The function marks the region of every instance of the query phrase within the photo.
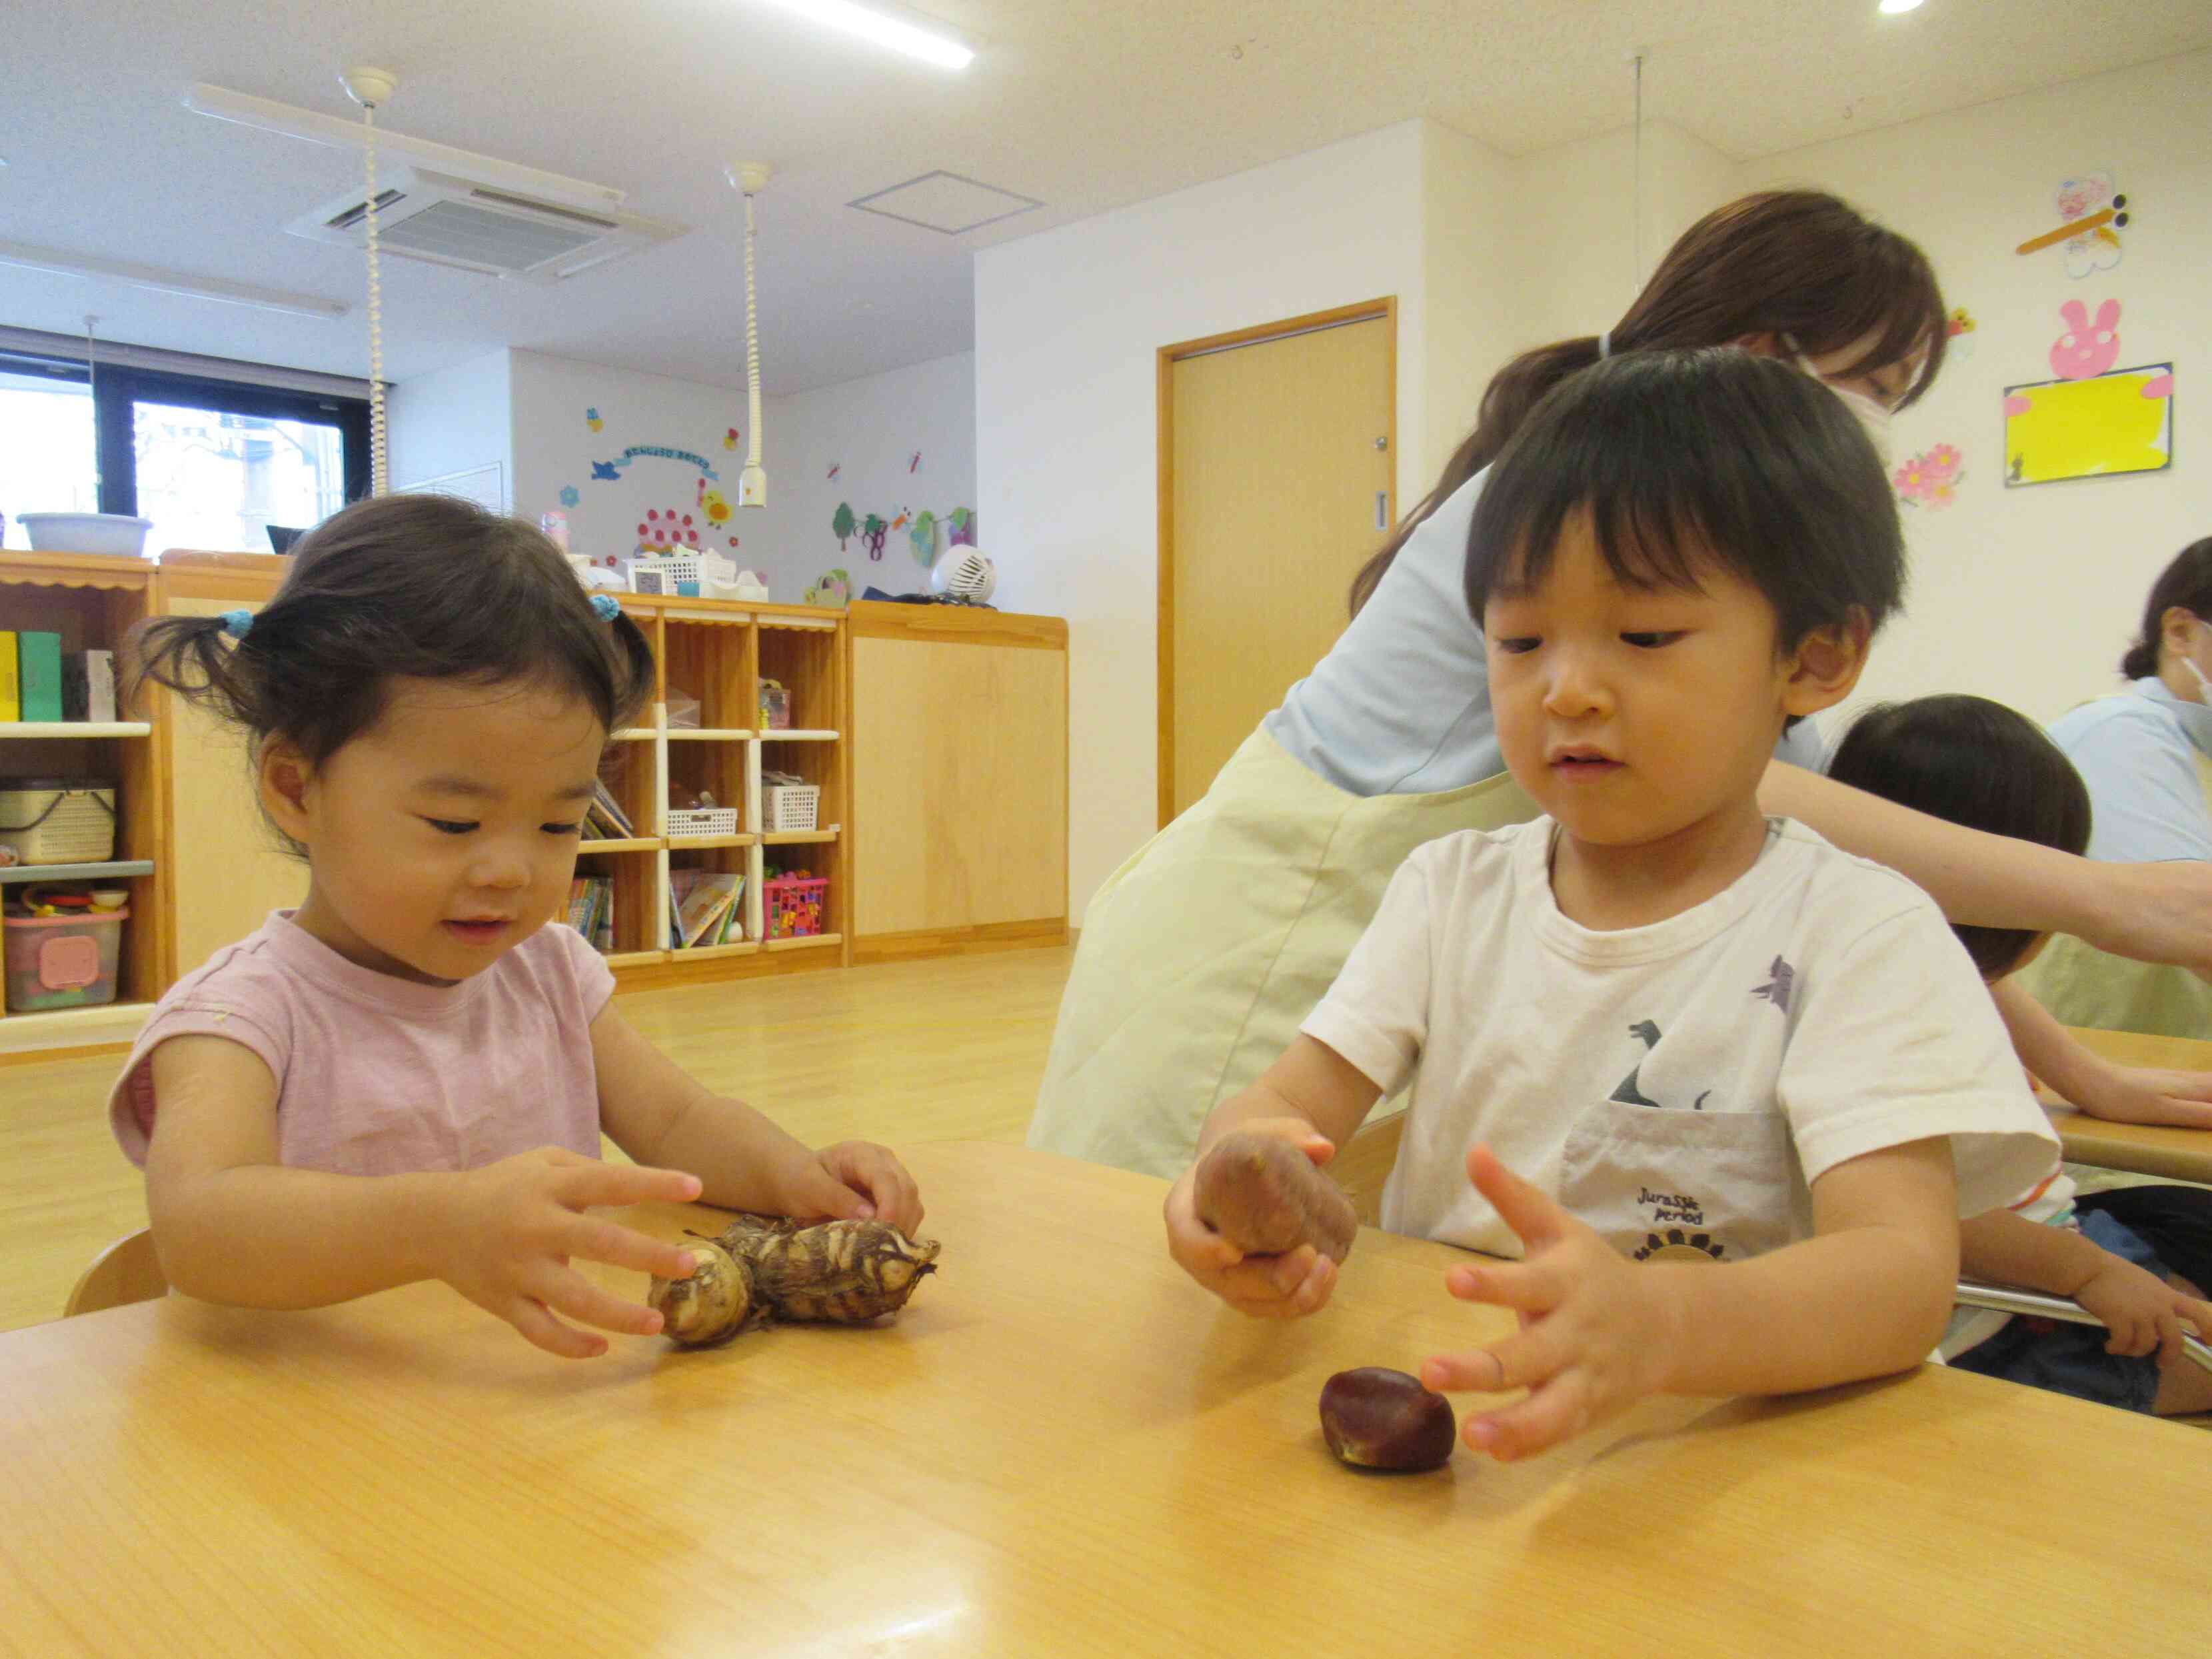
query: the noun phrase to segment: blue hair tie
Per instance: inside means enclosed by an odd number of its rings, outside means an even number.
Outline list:
[[[240,609],[223,613],[220,618],[223,632],[241,641],[250,632],[254,622],[254,614],[250,611]]]
[[[621,613],[621,606],[617,599],[606,593],[597,593],[591,596],[591,605],[599,620],[611,623]]]

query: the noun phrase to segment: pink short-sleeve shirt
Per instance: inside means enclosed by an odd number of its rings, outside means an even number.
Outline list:
[[[109,1099],[110,1124],[127,1155],[143,1166],[158,1106],[149,1060],[155,1047],[173,1037],[205,1034],[238,1042],[259,1056],[276,1080],[281,1164],[355,1176],[466,1170],[550,1144],[598,1157],[600,1119],[589,1026],[610,1000],[614,979],[603,960],[571,927],[548,924],[483,972],[448,988],[420,985],[365,969],[348,961],[281,912],[176,984],[156,1006]]]

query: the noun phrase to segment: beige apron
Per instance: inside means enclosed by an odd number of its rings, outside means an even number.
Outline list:
[[[2212,986],[2187,968],[2142,962],[2107,953],[2070,935],[2054,934],[2041,955],[2018,975],[2018,981],[2065,1025],[2212,1040]],[[2201,751],[2193,751],[2200,786],[2212,815],[2212,760]]]
[[[1172,1178],[1189,1164],[1201,1124],[1217,1103],[1243,1089],[1280,1055],[1329,986],[1376,909],[1390,878],[1415,846],[1463,829],[1493,829],[1535,818],[1540,810],[1508,774],[1443,793],[1358,797],[1318,778],[1261,729],[1242,745],[1203,798],[1139,850],[1099,888],[1087,911],[1028,1139],[1032,1146]]]

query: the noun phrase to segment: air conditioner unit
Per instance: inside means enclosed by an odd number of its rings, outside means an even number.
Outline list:
[[[686,234],[684,225],[603,208],[580,208],[428,169],[402,169],[378,195],[380,246],[384,252],[491,275],[554,283],[645,247]],[[364,191],[358,186],[287,225],[292,234],[359,248],[366,242],[367,209]]]

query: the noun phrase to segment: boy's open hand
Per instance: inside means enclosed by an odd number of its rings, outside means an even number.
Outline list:
[[[1673,1340],[1673,1321],[1656,1274],[1627,1261],[1585,1224],[1499,1163],[1485,1145],[1470,1152],[1467,1166],[1473,1182],[1524,1243],[1522,1263],[1453,1267],[1447,1274],[1447,1288],[1456,1297],[1514,1309],[1521,1331],[1483,1350],[1430,1358],[1420,1369],[1422,1383],[1437,1392],[1531,1390],[1526,1398],[1504,1408],[1468,1417],[1462,1433],[1468,1446],[1507,1462],[1550,1449],[1659,1389]]]
[[[662,1316],[637,1300],[619,1298],[590,1282],[568,1264],[578,1257],[668,1278],[688,1277],[694,1267],[691,1252],[584,1212],[587,1206],[690,1201],[701,1195],[698,1178],[676,1171],[605,1162],[549,1146],[459,1175],[436,1242],[437,1276],[482,1308],[513,1324],[532,1343],[562,1358],[593,1358],[607,1351],[605,1339],[575,1329],[556,1315],[610,1331],[649,1336],[662,1329]]]
[[[2202,1338],[2212,1339],[2212,1304],[2189,1296],[2147,1270],[2114,1256],[2098,1273],[2075,1292],[2075,1300],[2105,1323],[2110,1333],[2105,1351],[2116,1355],[2141,1357],[2155,1352],[2160,1367],[2171,1366],[2185,1358],[2181,1340],[2185,1325]]]
[[[1252,1316],[1291,1318],[1314,1313],[1326,1304],[1337,1280],[1337,1263],[1305,1243],[1286,1255],[1248,1256],[1197,1216],[1194,1202],[1195,1164],[1171,1187],[1163,1209],[1171,1258],[1201,1285],[1238,1310]],[[1299,1147],[1316,1165],[1325,1165],[1335,1156],[1335,1146],[1301,1118],[1257,1118],[1236,1125],[1239,1130],[1277,1136]]]
[[[799,1219],[883,1220],[911,1238],[924,1213],[914,1178],[891,1151],[876,1143],[855,1140],[836,1143],[793,1164],[778,1179],[776,1212]]]

